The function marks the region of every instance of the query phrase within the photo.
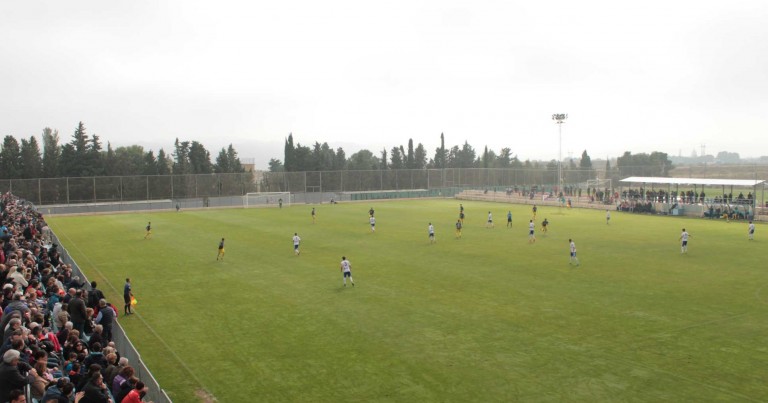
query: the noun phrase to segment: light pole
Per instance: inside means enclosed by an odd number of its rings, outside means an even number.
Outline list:
[[[561,191],[562,181],[562,165],[561,167],[562,159],[562,125],[568,117],[568,114],[553,114],[552,119],[558,124],[559,132],[559,145],[558,168],[558,177],[557,194],[558,198]]]

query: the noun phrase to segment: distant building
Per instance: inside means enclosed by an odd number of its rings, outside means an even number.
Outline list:
[[[255,169],[255,158],[240,158],[240,161],[242,166],[246,173],[247,172],[253,172]]]

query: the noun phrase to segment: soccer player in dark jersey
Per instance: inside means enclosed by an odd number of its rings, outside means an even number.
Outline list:
[[[150,239],[152,235],[151,228],[151,222],[148,222],[147,226],[146,227],[146,232],[144,240],[145,239]]]
[[[225,253],[225,239],[223,238],[221,238],[221,240],[218,246],[218,252],[216,260],[221,260],[223,261]]]

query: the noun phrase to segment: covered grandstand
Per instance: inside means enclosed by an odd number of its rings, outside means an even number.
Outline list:
[[[631,208],[640,202],[660,213],[714,218],[721,217],[741,218],[746,219],[757,218],[766,214],[765,195],[765,184],[764,180],[738,179],[680,178],[658,177],[630,177],[620,180],[622,184],[620,192],[622,202],[620,209]]]

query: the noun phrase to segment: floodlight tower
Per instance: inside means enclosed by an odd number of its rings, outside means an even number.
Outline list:
[[[559,192],[561,191],[562,183],[562,165],[561,167],[562,159],[562,125],[569,116],[566,114],[553,114],[552,119],[558,124],[559,132],[559,145],[558,168],[558,191],[557,195],[559,196]]]

